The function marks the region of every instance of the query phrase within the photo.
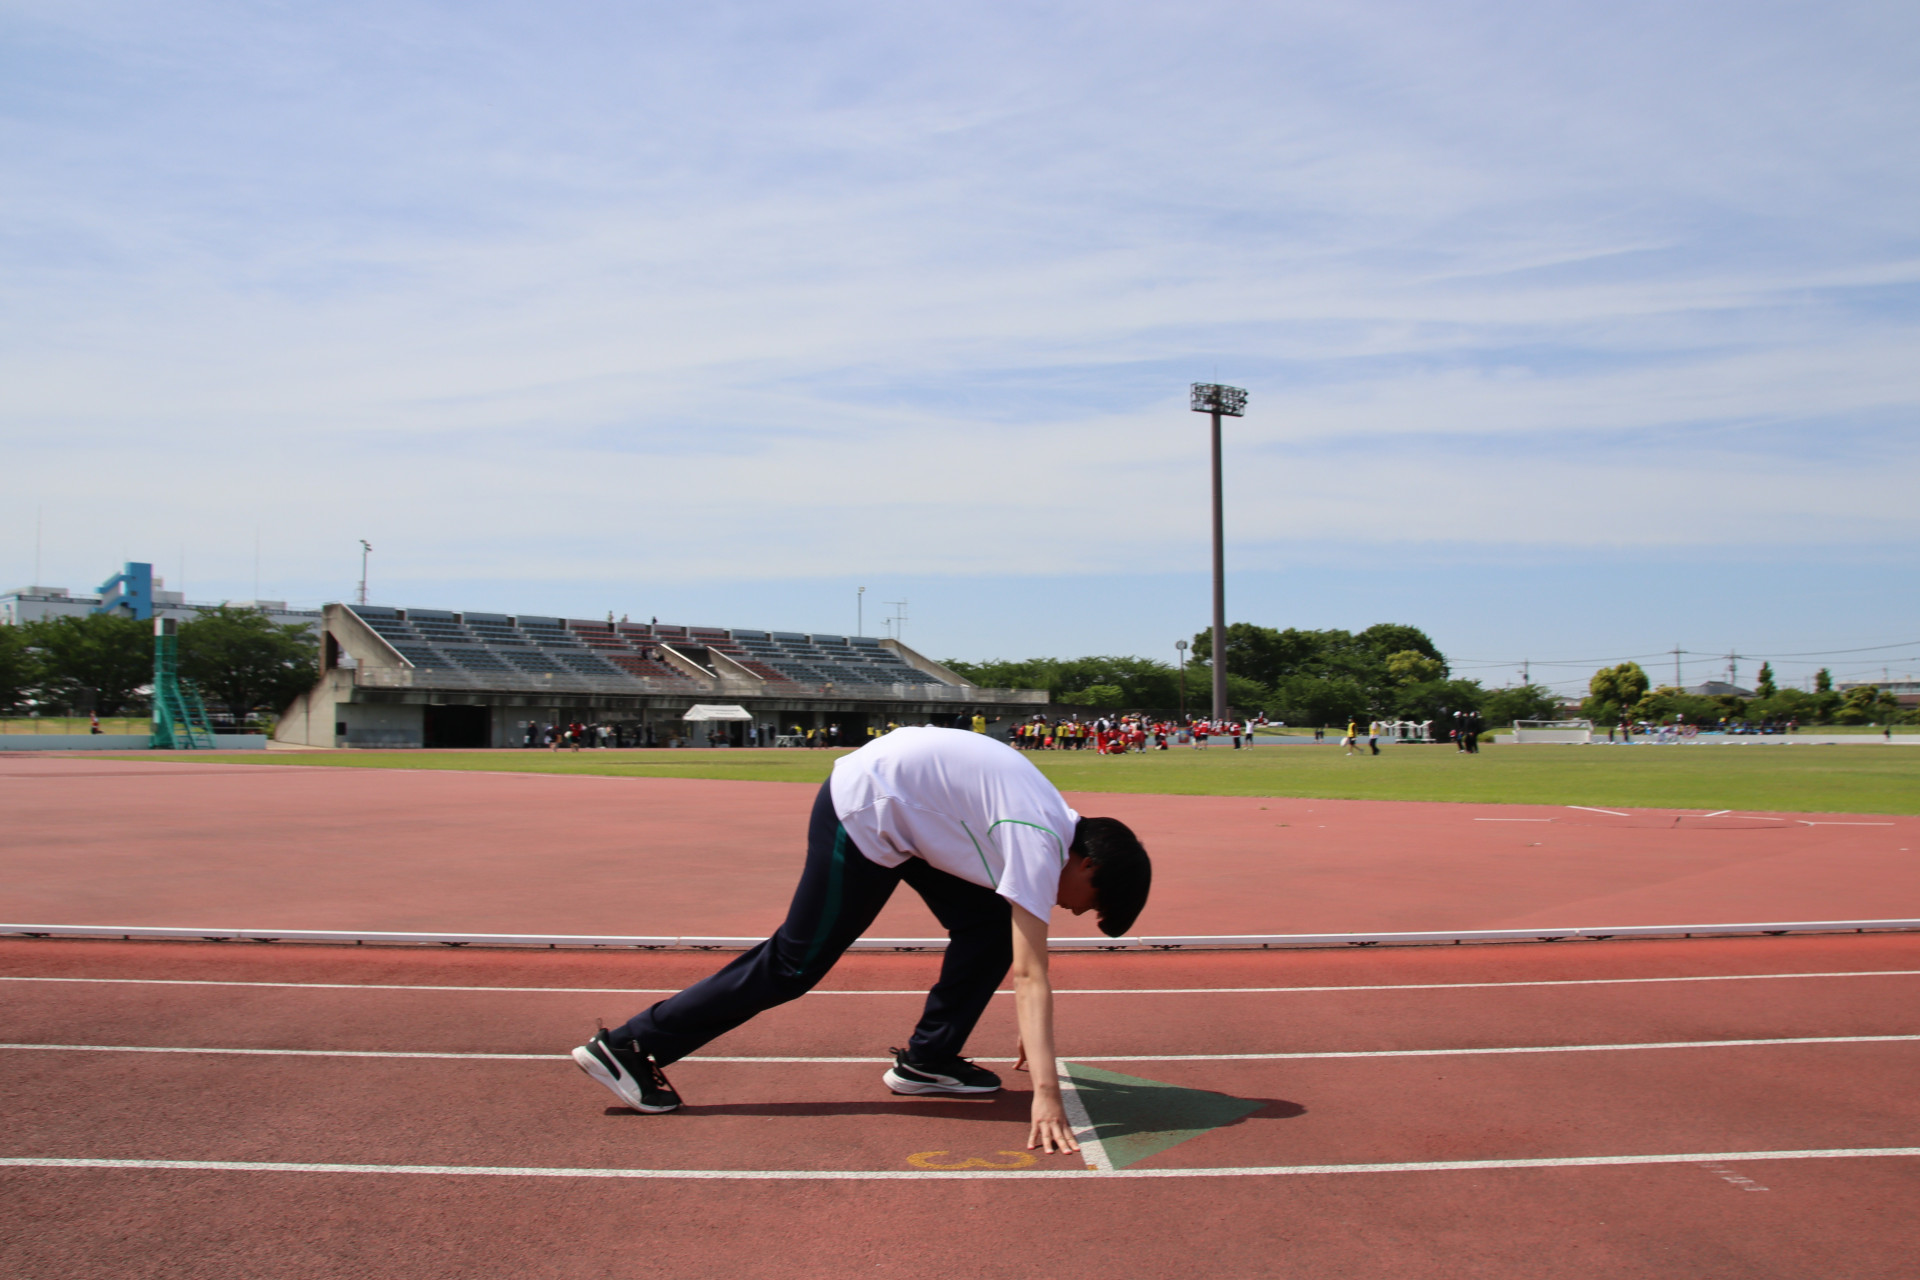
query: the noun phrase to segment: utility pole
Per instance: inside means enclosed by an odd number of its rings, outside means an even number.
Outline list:
[[[894,625],[893,638],[901,640],[904,630],[904,624],[908,619],[907,611],[908,601],[904,600],[883,602],[895,606],[896,611],[890,621]]]
[[[1224,553],[1221,424],[1222,416],[1243,417],[1247,395],[1246,390],[1219,384],[1194,383],[1191,387],[1190,410],[1209,413],[1211,420],[1213,594],[1211,651],[1212,671],[1212,720],[1221,721],[1227,716],[1225,611],[1224,602]]]
[[[371,549],[370,543],[361,538],[361,545],[363,549],[362,562],[362,571],[358,588],[357,601],[361,605],[368,604],[367,579],[367,573],[368,559]]]
[[[1684,688],[1681,672],[1681,655],[1683,651],[1677,643],[1672,651],[1675,663],[1675,688]]]

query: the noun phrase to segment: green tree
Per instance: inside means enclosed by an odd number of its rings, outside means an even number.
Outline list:
[[[153,659],[152,623],[117,614],[96,614],[87,616],[40,619],[19,628],[33,655],[31,679],[36,699],[59,709],[72,711],[88,706],[101,715],[118,715],[134,702],[139,690],[151,684]]]
[[[1661,686],[1645,694],[1626,711],[1631,718],[1655,723],[1684,721],[1696,725],[1714,724],[1722,718],[1742,718],[1746,713],[1746,703],[1737,698],[1696,695],[1674,686]]]
[[[226,707],[235,720],[242,720],[261,707],[276,713],[312,686],[316,678],[316,643],[305,626],[276,624],[258,610],[224,605],[200,611],[200,616],[179,628],[179,673]]]
[[[1613,667],[1603,668],[1596,672],[1589,684],[1589,695],[1582,703],[1583,714],[1596,721],[1613,721],[1624,713],[1631,714],[1633,709],[1648,692],[1650,681],[1645,672],[1636,662],[1628,661]]]
[[[1797,720],[1803,723],[1812,723],[1825,718],[1829,710],[1821,705],[1822,696],[1791,688],[1784,688],[1765,698],[1757,698],[1747,704],[1748,717],[1764,720]]]
[[[1070,705],[1100,709],[1116,709],[1125,705],[1125,691],[1119,687],[1112,685],[1094,685],[1075,693],[1064,694],[1057,700]]]
[[[1441,663],[1440,675],[1448,675],[1443,656],[1424,631],[1408,625],[1383,623],[1370,626],[1355,637],[1355,642],[1375,654],[1382,661],[1391,654],[1411,651]]]
[[[1435,663],[1430,678],[1445,678],[1447,670],[1443,656],[1423,630],[1402,624],[1379,623],[1357,634],[1341,630],[1279,630],[1238,622],[1226,628],[1228,678],[1242,674],[1269,688],[1268,711],[1284,705],[1291,714],[1284,717],[1295,723],[1330,723],[1326,710],[1336,702],[1340,709],[1334,717],[1388,715],[1403,680],[1389,670],[1389,660],[1406,652]],[[1192,645],[1196,666],[1210,671],[1211,632],[1197,632]],[[1311,682],[1332,683],[1341,691],[1309,689]]]
[[[1833,680],[1829,669],[1823,667],[1816,672],[1815,679],[1815,692],[1821,694],[1833,692]]]
[[[1274,689],[1266,705],[1268,715],[1291,724],[1304,726],[1344,724],[1351,717],[1370,713],[1371,705],[1368,691],[1356,681],[1343,677],[1324,679],[1312,676],[1296,676],[1284,680]]]
[[[1890,723],[1900,710],[1897,698],[1874,686],[1860,685],[1847,691],[1834,717],[1841,724]]]
[[[1179,705],[1178,676],[1171,664],[1144,658],[1116,656],[1091,656],[1073,659],[1036,658],[1018,661],[996,660],[976,663],[948,659],[944,665],[980,685],[988,687],[1045,689],[1053,701],[1071,703],[1070,695],[1101,685],[1120,688],[1124,697],[1116,706],[1137,708],[1170,709]],[[1195,674],[1188,672],[1189,691],[1203,687],[1194,683]]]
[[[1435,680],[1404,687],[1388,711],[1396,718],[1414,721],[1434,721],[1435,732],[1452,727],[1451,718],[1456,712],[1481,709],[1487,694],[1477,681],[1462,679],[1449,680]]]
[[[1265,707],[1271,697],[1271,690],[1264,684],[1248,676],[1244,676],[1229,669],[1227,676],[1227,698],[1229,710],[1232,714],[1243,716]],[[1199,707],[1194,707],[1190,700],[1190,710],[1202,713],[1211,713],[1210,682],[1208,690]]]
[[[34,659],[23,630],[15,626],[0,626],[0,710],[13,708],[24,700],[33,681]]]
[[[1519,720],[1541,720],[1553,718],[1557,714],[1560,703],[1559,697],[1546,687],[1530,684],[1487,691],[1479,709],[1489,726],[1508,726]]]
[[[1386,661],[1386,669],[1389,675],[1396,683],[1404,685],[1430,682],[1439,678],[1445,670],[1444,662],[1414,650],[1403,650],[1389,656]]]
[[[1769,663],[1763,661],[1756,683],[1756,696],[1763,699],[1773,696],[1778,690],[1773,671]]]

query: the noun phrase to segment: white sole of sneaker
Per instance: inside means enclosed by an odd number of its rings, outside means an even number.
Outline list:
[[[996,1092],[1000,1086],[970,1086],[958,1084],[944,1084],[911,1080],[897,1074],[895,1070],[889,1069],[883,1076],[883,1080],[892,1092],[905,1095],[958,1094],[976,1094]]]
[[[615,1094],[625,1105],[643,1113],[658,1114],[676,1110],[674,1106],[662,1107],[648,1106],[642,1102],[637,1084],[623,1074],[617,1076],[586,1046],[573,1049],[571,1056],[583,1072]]]

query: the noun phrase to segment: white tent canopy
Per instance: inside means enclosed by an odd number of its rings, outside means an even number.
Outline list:
[[[752,714],[739,705],[711,704],[694,704],[682,717],[684,721],[750,721],[754,719]]]

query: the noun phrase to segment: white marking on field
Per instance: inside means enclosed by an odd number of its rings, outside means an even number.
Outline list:
[[[1194,1054],[1130,1054],[1108,1055],[1074,1054],[1082,1063],[1273,1061],[1598,1052],[1920,1042],[1920,1034],[1888,1035],[1746,1039],[1687,1041],[1383,1050]],[[0,1043],[0,1051],[47,1051],[79,1053],[193,1054],[197,1055],[418,1060],[523,1061],[571,1061],[569,1054],[287,1049],[231,1047],[103,1045],[36,1043]],[[751,1065],[875,1064],[892,1061],[886,1057],[721,1056],[691,1055],[683,1061]]]
[[[1622,812],[1584,806],[1574,805],[1566,806],[1571,809],[1606,814],[1612,816],[1632,816],[1631,814]]]
[[[1703,1163],[1701,1167],[1745,1191],[1759,1191],[1764,1192],[1771,1189],[1751,1179],[1739,1174],[1717,1163]]]
[[[1817,826],[1873,826],[1877,827],[1897,825],[1892,822],[1868,821],[1819,821],[1795,820],[1801,824],[1812,827]]]
[[[249,1161],[0,1157],[0,1167],[81,1170],[154,1170],[229,1173],[316,1173],[595,1179],[762,1181],[846,1181],[951,1179],[1168,1178],[1256,1177],[1511,1170],[1681,1164],[1721,1164],[1736,1161],[1777,1160],[1820,1160],[1920,1156],[1920,1147],[1888,1147],[1409,1162],[1195,1168],[1131,1168],[1101,1172],[1082,1169],[962,1170],[744,1170],[412,1165]]]
[[[1920,970],[1705,975],[1489,982],[1336,985],[1329,986],[1055,989],[1054,995],[1124,995],[1289,994],[1496,989],[1538,987],[1593,986],[1740,981],[1920,976]],[[0,982],[18,982],[229,987],[295,990],[343,990],[475,993],[635,995],[674,994],[679,988],[666,989],[511,987],[408,984],[316,983],[0,975]],[[811,991],[808,996],[858,996],[925,997],[925,989],[843,989]],[[1012,996],[1012,990],[999,990],[995,995]]]
[[[1061,1061],[1056,1064],[1061,1079],[1063,1107],[1089,1169],[1101,1172],[1113,1173],[1113,1165],[1074,1081],[1069,1063]]]
[[[1476,817],[1472,821],[1481,822],[1516,822],[1551,823],[1555,819],[1547,818],[1496,818]]]

